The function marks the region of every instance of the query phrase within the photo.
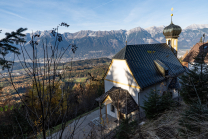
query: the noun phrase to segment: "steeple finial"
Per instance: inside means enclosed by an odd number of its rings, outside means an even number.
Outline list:
[[[171,24],[173,24],[172,20],[173,12],[172,12],[171,17]],[[172,10],[173,11],[173,8],[171,8],[171,12]]]

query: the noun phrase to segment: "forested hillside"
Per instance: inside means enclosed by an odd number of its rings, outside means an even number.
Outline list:
[[[93,77],[98,78],[102,78],[105,73],[106,72],[111,61],[111,59],[107,58],[100,58],[98,59],[91,59],[85,60],[75,61],[64,63],[60,63],[59,67],[56,69],[58,70],[62,68],[64,66],[66,70],[64,71],[67,73],[63,73],[68,77],[62,82],[74,82],[74,84],[79,83],[86,83],[86,82],[90,77],[88,73],[90,73]],[[15,62],[14,67],[16,73],[21,73],[21,75],[17,75],[13,76],[13,80],[17,88],[16,88],[23,96],[30,86],[31,86],[30,77],[26,76],[24,73],[24,69],[22,69],[22,67],[20,63],[16,63]],[[10,94],[10,97],[15,98],[12,100],[19,100],[19,97],[13,87],[7,80],[10,77],[6,76],[5,77],[0,79],[1,86],[3,86],[1,98],[3,101],[6,94]],[[5,71],[5,75],[7,75],[6,73]],[[71,67],[72,65],[72,69]]]

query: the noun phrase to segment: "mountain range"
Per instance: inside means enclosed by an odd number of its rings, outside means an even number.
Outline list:
[[[160,43],[165,43],[165,38],[163,34],[163,30],[165,26],[151,26],[153,27],[145,28],[138,27],[128,30],[122,30],[100,31],[82,30],[78,32],[72,33],[65,32],[61,34],[63,41],[58,46],[65,48],[70,44],[75,44],[78,48],[74,56],[72,52],[67,51],[63,57],[67,60],[69,58],[73,57],[78,60],[81,59],[86,59],[103,57],[107,57],[111,58],[114,55],[125,46],[127,40],[127,44],[137,44]],[[178,40],[178,49],[189,49],[200,40],[200,37],[205,33],[206,35],[205,40],[208,35],[208,24],[203,24],[201,25],[197,24],[193,24],[183,29]],[[55,39],[49,30],[44,31],[37,31],[33,33],[41,36],[36,41],[40,44],[37,46],[38,54],[38,58],[43,58],[43,47],[42,49],[43,42],[47,42],[50,46],[51,45],[55,44]],[[29,42],[31,39],[32,34],[27,32],[26,37],[27,44],[26,42],[25,46],[29,54],[32,54],[32,48]],[[9,60],[13,57],[10,53],[8,56]]]

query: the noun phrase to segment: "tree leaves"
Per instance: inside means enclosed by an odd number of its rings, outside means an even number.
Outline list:
[[[76,47],[76,44],[72,44],[72,48],[71,49],[73,53],[75,53],[78,47]]]
[[[167,95],[160,96],[158,92],[159,91],[152,90],[148,96],[144,96],[148,99],[146,100],[144,100],[144,106],[140,106],[145,110],[146,117],[150,119],[158,117],[157,116],[157,115],[165,111],[166,110],[170,109],[170,107],[172,107],[174,103],[174,102],[170,96],[170,93],[165,94]]]
[[[0,107],[0,112],[1,112],[9,110],[13,110],[14,108],[13,104],[10,108],[8,105],[3,106],[5,107]]]
[[[15,54],[20,54],[19,49],[16,47],[12,45],[14,44],[18,45],[19,44],[25,43],[25,38],[24,40],[25,34],[22,33],[28,29],[26,28],[19,28],[15,33],[14,31],[10,33],[5,33],[6,37],[0,40],[0,55],[4,56],[0,60],[0,66],[1,64],[3,71],[5,67],[6,68],[10,68],[12,63],[11,61],[8,61],[4,58],[9,52],[11,52]]]
[[[67,23],[63,22],[59,25],[62,26],[69,27],[69,25]]]
[[[3,108],[1,106],[0,108],[0,112],[3,112]]]

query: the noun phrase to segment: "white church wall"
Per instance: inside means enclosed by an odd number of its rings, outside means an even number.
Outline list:
[[[111,109],[111,103],[109,104],[107,104],[107,114],[115,118],[118,118],[118,113],[116,107],[113,108],[115,108],[115,112],[112,112]]]
[[[135,81],[131,73],[130,69],[129,69],[125,60],[117,60],[113,59],[113,62],[109,70],[105,79],[105,92],[106,92],[112,88],[113,86],[120,87],[128,91],[134,99],[137,104],[138,104],[138,92],[140,91],[139,87]]]
[[[131,72],[128,67],[127,64],[126,60],[119,60],[113,59],[112,64],[109,71],[108,71],[107,75],[105,79],[106,79],[118,82],[125,84],[131,85],[134,86],[138,86],[131,74]]]
[[[104,85],[105,83],[105,92],[106,92],[112,88],[113,86],[117,87],[121,87],[121,88],[126,90],[130,93],[128,94],[132,94],[131,95],[137,104],[138,104],[138,93],[140,90],[141,89],[131,87],[126,85],[124,85],[117,83],[112,82],[105,80]]]
[[[179,97],[178,96],[178,91],[174,89],[172,90],[173,94],[173,98]]]

